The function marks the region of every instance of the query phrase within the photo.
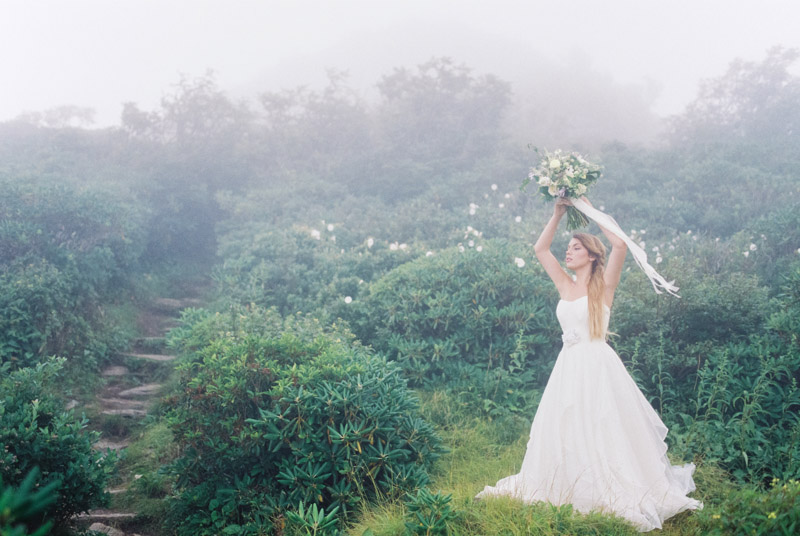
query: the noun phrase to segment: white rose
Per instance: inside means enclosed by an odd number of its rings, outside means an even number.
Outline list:
[[[550,161],[549,166],[552,169],[558,168],[562,165],[561,164],[560,160],[556,159],[554,159]]]
[[[552,196],[557,196],[559,190],[556,184],[550,184],[548,189],[548,193]]]
[[[550,177],[543,176],[539,178],[538,182],[539,186],[549,186],[551,183]]]

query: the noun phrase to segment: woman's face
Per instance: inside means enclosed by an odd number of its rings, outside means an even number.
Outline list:
[[[595,257],[590,255],[588,251],[578,239],[572,238],[568,245],[566,253],[566,265],[568,269],[576,270],[587,264],[591,264]]]

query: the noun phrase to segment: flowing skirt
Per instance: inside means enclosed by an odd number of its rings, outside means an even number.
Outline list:
[[[563,348],[557,359],[535,415],[525,456],[519,473],[502,479],[494,486],[487,486],[476,498],[505,494],[529,503],[543,501],[556,505],[571,504],[580,512],[598,511],[616,514],[629,520],[642,532],[661,527],[664,520],[684,510],[702,508],[702,502],[686,496],[696,488],[692,478],[694,464],[672,466],[667,458],[665,438],[668,430],[627,371],[616,352],[603,341],[583,342]]]

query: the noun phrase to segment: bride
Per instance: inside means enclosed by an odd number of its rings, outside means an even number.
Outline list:
[[[618,355],[606,342],[607,328],[615,291],[619,281],[627,249],[624,241],[601,225],[601,229],[613,247],[606,263],[606,248],[596,236],[582,233],[573,235],[566,252],[566,267],[575,273],[575,280],[564,271],[550,249],[559,222],[571,202],[564,198],[557,200],[553,215],[535,244],[535,254],[560,293],[556,314],[563,331],[563,345],[544,391],[532,425],[526,452],[519,473],[502,479],[494,486],[486,486],[476,499],[504,494],[528,502],[545,501],[555,505],[572,504],[576,510],[586,513],[592,510],[615,514],[629,520],[642,532],[661,527],[664,520],[684,510],[702,508],[702,503],[686,496],[696,488],[692,478],[695,465],[672,466],[666,455],[666,427],[626,370]]]

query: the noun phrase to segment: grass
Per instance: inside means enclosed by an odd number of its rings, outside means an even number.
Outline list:
[[[558,507],[543,503],[530,505],[508,498],[491,498],[477,502],[472,499],[485,485],[494,483],[501,477],[517,472],[525,452],[530,423],[525,419],[512,417],[492,420],[472,415],[461,407],[455,399],[441,392],[420,394],[422,414],[437,426],[449,451],[437,463],[431,474],[430,490],[453,496],[449,505],[456,514],[449,526],[449,534],[456,536],[600,535],[634,535],[640,533],[624,519],[598,513],[584,514],[573,511],[570,505]],[[114,507],[139,512],[135,525],[137,532],[156,534],[166,513],[166,500],[170,482],[158,473],[159,466],[175,458],[178,452],[170,431],[162,419],[153,418],[135,437],[119,467],[121,481],[129,484],[131,492],[114,497]],[[662,530],[649,533],[673,536],[698,536],[709,532],[709,520],[727,514],[721,505],[743,489],[716,465],[700,463],[694,475],[697,491],[691,495],[704,502],[705,508],[701,515],[696,512],[684,512],[666,521]],[[405,522],[411,518],[405,501],[401,498],[365,505],[347,527],[347,534],[354,536],[399,536],[407,534]]]
[[[582,535],[631,535],[640,533],[622,518],[596,513],[586,515],[573,511],[570,505],[558,507],[542,503],[530,505],[508,498],[491,498],[476,502],[472,498],[487,484],[492,484],[500,478],[517,472],[524,456],[530,423],[524,419],[512,418],[491,421],[471,416],[460,408],[457,401],[441,392],[420,393],[423,414],[438,426],[449,452],[440,459],[432,475],[430,490],[452,495],[451,507],[459,513],[451,524],[449,533],[462,536]],[[348,534],[355,536],[392,536],[405,534],[406,508],[402,500],[366,506],[348,530]],[[713,465],[700,465],[694,475],[698,490],[692,495],[710,505],[717,503],[737,488],[723,471]],[[691,512],[684,512],[666,521],[660,535],[693,535],[703,533]]]

